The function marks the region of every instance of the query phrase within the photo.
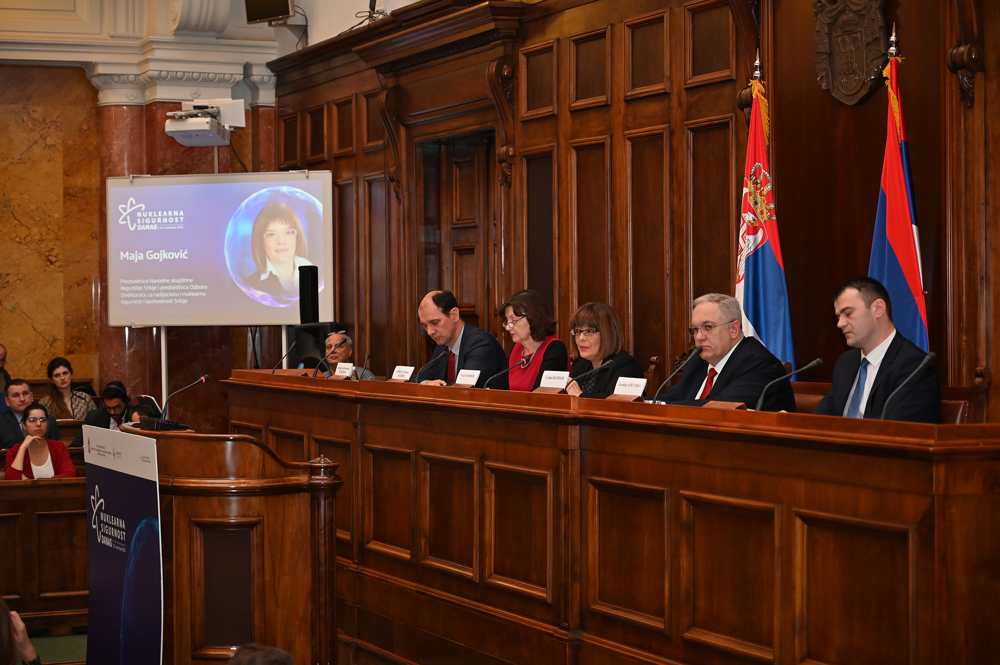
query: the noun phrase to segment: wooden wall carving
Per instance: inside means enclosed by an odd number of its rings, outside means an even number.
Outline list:
[[[834,103],[816,84],[816,16],[812,3],[777,3],[772,0],[549,0],[529,5],[459,0],[435,0],[402,8],[383,21],[271,63],[279,77],[278,161],[286,168],[302,168],[306,153],[308,110],[326,104],[329,112],[326,166],[337,174],[337,317],[355,327],[357,356],[385,374],[396,364],[418,364],[427,357],[426,339],[414,325],[416,301],[429,288],[463,288],[476,272],[479,283],[465,310],[510,346],[492,313],[508,294],[528,286],[551,294],[561,336],[582,297],[606,299],[622,316],[627,348],[644,363],[656,356],[658,378],[665,376],[664,362],[690,347],[686,331],[690,298],[708,290],[733,290],[736,213],[747,129],[736,104],[759,46],[771,109],[773,174],[798,362],[821,356],[827,363],[810,378],[827,381],[832,363],[845,346],[831,320],[830,290],[867,267],[885,134],[884,85],[849,106]],[[898,22],[904,62],[901,74],[933,349],[939,353],[944,383],[980,392],[985,411],[1000,413],[987,405],[993,354],[987,342],[1000,281],[993,278],[988,228],[987,101],[967,93],[992,84],[983,76],[969,77],[977,52],[986,63],[993,9],[976,0],[954,0],[929,6],[888,2],[884,12]],[[479,180],[490,180],[479,238],[450,245],[441,235],[447,211],[441,192],[446,144],[483,139],[486,152]],[[380,173],[394,193],[373,210],[368,185]],[[950,55],[963,79],[948,74],[949,49],[968,44]],[[394,121],[379,123],[380,105]]]
[[[888,40],[883,12],[883,0],[864,0],[860,2],[828,2],[824,0],[813,0],[816,17],[816,49],[817,81],[821,89],[828,91],[835,99],[849,105],[856,104],[881,84],[881,69],[885,66]]]

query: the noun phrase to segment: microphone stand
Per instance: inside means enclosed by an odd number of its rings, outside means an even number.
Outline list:
[[[821,358],[816,358],[802,367],[777,378],[767,383],[762,390],[755,405],[754,410],[761,410],[767,391],[774,385],[784,380],[786,380],[800,373],[822,364],[823,362]]]
[[[281,358],[279,360],[272,368],[272,375],[275,374],[276,370],[288,356],[295,347],[297,343],[297,339],[292,341],[292,343]]]
[[[450,351],[446,348],[443,353],[439,353],[429,361],[417,372],[417,376],[412,380],[415,383],[419,383],[421,377],[425,371],[450,353]]]
[[[167,417],[170,399],[178,394],[182,393],[199,384],[207,383],[208,374],[204,374],[194,381],[169,394],[165,400],[161,414],[160,422],[164,421]]]
[[[672,371],[660,385],[657,389],[651,402],[655,404],[658,402],[658,398],[660,393],[677,374],[688,365],[695,355],[700,351],[700,347],[695,346],[689,354],[679,366]]]
[[[917,366],[897,387],[888,397],[885,402],[879,418],[884,420],[889,406],[898,393],[907,385],[926,367],[933,361],[936,356],[935,352],[928,352]]]
[[[489,384],[495,379],[507,374],[515,368],[525,368],[530,362],[532,356],[522,357],[522,358],[518,363],[503,370],[496,373],[487,379],[483,386],[484,389],[489,389]]]

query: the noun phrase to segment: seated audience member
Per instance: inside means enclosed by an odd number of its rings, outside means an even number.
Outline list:
[[[27,406],[35,401],[32,391],[26,380],[14,378],[10,381],[6,389],[5,398],[8,409],[0,413],[0,448],[6,448],[22,441],[26,433],[24,426],[24,411]],[[49,417],[47,429],[44,436],[49,439],[59,439],[59,430],[54,418]]]
[[[107,384],[101,392],[102,406],[88,413],[84,420],[84,425],[89,425],[117,431],[125,420],[126,413],[129,405],[129,399],[122,382],[114,381]],[[74,437],[73,445],[82,445],[82,431]]]
[[[831,391],[822,399],[816,413],[856,418],[880,418],[888,397],[918,366],[926,354],[895,330],[891,317],[891,302],[885,287],[874,279],[864,277],[849,281],[838,291],[834,304],[837,325],[851,349],[841,354],[834,367]],[[885,417],[889,420],[940,422],[940,390],[934,366],[929,365],[910,381],[893,400]]]
[[[431,291],[424,296],[418,307],[418,318],[427,335],[437,344],[430,359],[416,374],[413,380],[425,384],[442,386],[454,383],[458,373],[464,369],[480,371],[476,387],[482,387],[487,379],[506,368],[506,359],[502,348],[493,335],[473,325],[462,321],[456,296],[449,291]]]
[[[76,475],[75,467],[64,442],[44,438],[49,417],[46,409],[38,402],[34,402],[25,409],[25,426],[27,434],[22,441],[8,449],[6,457],[5,476],[6,480],[41,479],[57,477],[72,477]]]
[[[568,354],[565,344],[554,335],[556,326],[547,304],[535,290],[524,290],[513,295],[498,311],[502,325],[515,343],[508,358],[508,372],[505,383],[510,390],[529,391],[537,388],[545,371],[566,371],[568,367]]]
[[[141,396],[136,403],[128,408],[127,413],[126,422],[133,424],[139,424],[143,419],[156,420],[161,419],[162,413],[153,401],[149,397]]]
[[[49,386],[50,394],[41,397],[39,401],[43,404],[52,416],[58,419],[70,419],[83,420],[90,411],[97,408],[93,400],[87,393],[72,388],[72,378],[73,370],[69,361],[62,357],[57,357],[48,362],[47,373],[50,382]]]
[[[28,636],[26,626],[18,613],[10,610],[6,603],[0,598],[0,665],[41,665],[38,655]]]
[[[622,349],[623,336],[620,322],[614,310],[608,305],[601,303],[586,303],[577,310],[570,322],[571,346],[574,359],[570,369],[571,379],[566,388],[567,393],[584,397],[604,398],[612,394],[620,377],[643,378],[643,370],[635,359]]]
[[[5,390],[7,385],[11,382],[11,377],[5,366],[7,358],[7,349],[5,345],[0,344],[0,389]]]
[[[325,360],[329,367],[325,374],[327,378],[332,376],[337,364],[343,362],[353,362],[353,340],[344,330],[328,334],[325,341]],[[355,367],[354,377],[360,380],[372,380],[376,377],[373,372],[366,367]]]
[[[742,310],[736,298],[722,294],[711,293],[698,297],[693,304],[690,332],[700,355],[688,363],[679,382],[668,391],[664,399],[668,403],[696,406],[701,406],[710,401],[740,402],[751,408],[755,406],[765,385],[786,373],[783,364],[755,338],[742,336]],[[795,411],[794,397],[789,381],[783,381],[770,387],[761,409],[773,411],[782,410]]]
[[[238,648],[229,665],[294,665],[294,661],[289,653],[283,650],[273,647],[265,646],[253,643],[249,643]]]

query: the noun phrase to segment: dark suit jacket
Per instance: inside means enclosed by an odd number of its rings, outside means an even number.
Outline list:
[[[605,359],[603,368],[579,382],[582,397],[599,398],[605,398],[613,394],[619,377],[643,378],[644,374],[641,366],[631,355],[623,351],[619,352]],[[572,364],[570,374],[573,379],[595,368],[591,362],[578,357]]]
[[[456,373],[464,369],[481,370],[476,387],[481,387],[491,376],[507,368],[506,355],[495,337],[491,334],[473,325],[465,323],[456,364]],[[431,360],[418,371],[414,380],[430,380],[434,379],[447,380],[447,359],[437,357],[441,354],[447,355],[449,349],[445,346],[437,346],[431,356]]]
[[[84,425],[89,425],[106,429],[110,429],[111,416],[104,407],[99,407],[90,411],[86,416],[83,422]],[[76,434],[71,445],[77,446],[82,444],[82,427],[80,432]],[[126,405],[126,413],[130,412],[131,405]]]
[[[879,367],[865,407],[864,418],[879,419],[888,397],[918,365],[926,354],[897,331]],[[894,399],[886,416],[886,420],[900,420],[936,423],[940,421],[940,393],[937,375],[932,364],[926,368],[907,385]],[[861,362],[861,350],[852,348],[839,356],[833,371],[832,390],[825,395],[815,413],[842,416]]]
[[[0,413],[0,448],[8,448],[23,441],[26,435],[21,428],[13,411],[9,409]],[[46,439],[59,440],[59,430],[55,419],[49,415]]]
[[[740,342],[715,380],[713,387],[706,400],[697,400],[697,392],[707,375],[708,363],[700,357],[693,358],[683,374],[681,381],[667,392],[665,401],[669,403],[696,406],[701,406],[710,401],[742,402],[749,408],[754,408],[762,390],[767,383],[786,373],[783,364],[755,338],[745,337]],[[782,410],[795,411],[794,397],[789,381],[780,381],[768,390],[762,410],[775,411]]]

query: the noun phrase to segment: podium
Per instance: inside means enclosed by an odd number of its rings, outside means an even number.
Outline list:
[[[296,663],[335,663],[335,636],[330,629],[335,623],[335,495],[342,482],[337,475],[338,464],[322,457],[309,461],[286,461],[251,437],[242,435],[209,435],[187,432],[155,432],[128,427],[124,430],[156,439],[159,476],[164,587],[164,664],[212,663],[228,659],[239,645],[251,641],[278,646],[290,652]]]

